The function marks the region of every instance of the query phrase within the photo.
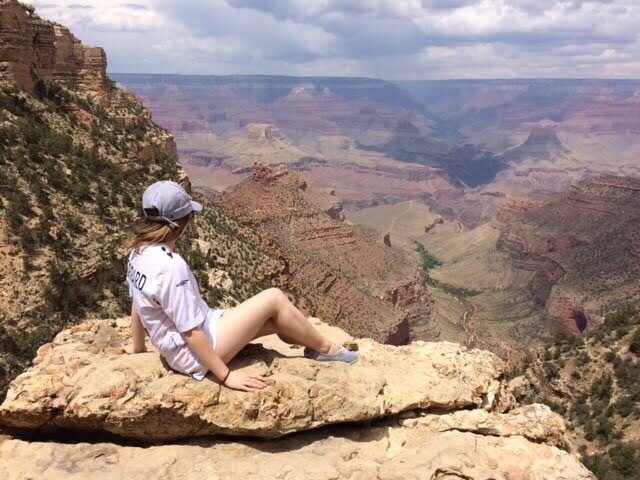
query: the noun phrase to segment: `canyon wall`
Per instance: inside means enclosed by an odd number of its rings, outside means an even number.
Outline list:
[[[640,287],[639,282],[640,262],[636,253],[640,239],[640,179],[607,176],[581,182],[571,187],[566,193],[543,205],[523,207],[519,215],[512,209],[499,216],[508,221],[497,243],[498,250],[509,252],[517,268],[536,272],[528,287],[536,301],[552,317],[560,321],[556,326],[561,330],[577,333],[601,322],[603,314],[616,306],[639,301]]]
[[[26,6],[15,0],[1,0],[0,5],[0,73],[27,90],[32,91],[37,80],[58,82],[73,90],[100,101],[106,101],[113,87],[106,73],[107,61],[103,48],[85,46],[65,27],[42,19],[36,15],[33,7]]]
[[[318,194],[309,189],[302,175],[283,169],[278,170],[257,163],[251,176],[236,186],[225,191],[219,202],[237,218],[258,231],[263,238],[267,248],[271,247],[285,260],[288,285],[295,291],[304,292],[304,297],[312,303],[306,306],[316,315],[345,329],[355,335],[367,335],[380,341],[401,344],[409,341],[411,322],[418,321],[428,323],[430,308],[429,296],[419,277],[417,267],[399,251],[384,245],[382,237],[346,223],[334,213],[335,204],[331,202],[324,204],[325,212],[318,205]]]

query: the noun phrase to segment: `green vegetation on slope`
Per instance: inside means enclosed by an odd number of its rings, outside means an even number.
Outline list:
[[[420,242],[414,240],[415,248],[419,256],[419,263],[423,277],[424,284],[440,289],[449,294],[461,299],[473,296],[478,295],[480,292],[450,285],[437,280],[431,277],[429,273],[431,269],[438,267],[443,265],[441,261],[436,257],[428,252],[424,245]]]
[[[130,307],[124,276],[126,251],[121,247],[128,228],[138,215],[138,204],[145,187],[156,180],[169,179],[180,181],[184,176],[175,154],[175,147],[169,134],[154,124],[145,110],[134,98],[115,89],[111,106],[102,106],[57,84],[38,81],[33,95],[7,83],[0,83],[0,221],[3,225],[4,237],[0,243],[0,285],[5,295],[0,298],[0,400],[4,396],[8,382],[28,365],[39,346],[48,341],[64,326],[86,316],[113,317],[127,314]],[[259,238],[251,231],[235,223],[221,207],[208,204],[191,229],[188,238],[179,243],[178,249],[189,261],[210,304],[233,304],[271,284],[276,277],[279,263],[261,252]],[[232,283],[216,282],[215,270],[224,270]]]
[[[545,348],[538,357],[525,367],[526,388],[520,390],[520,400],[525,402],[542,401],[566,418],[572,436],[583,457],[584,462],[601,480],[640,479],[640,445],[637,441],[640,431],[640,312],[637,307],[629,306],[608,315],[603,323],[592,331],[587,337],[562,336],[553,344]]]
[[[428,252],[424,245],[418,241],[414,241],[415,246],[415,250],[419,253],[420,265],[423,270],[428,273],[429,269],[431,269],[442,265],[442,262],[437,258]]]

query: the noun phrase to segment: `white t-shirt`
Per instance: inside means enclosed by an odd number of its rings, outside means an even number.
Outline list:
[[[196,279],[184,259],[165,244],[161,243],[146,246],[131,252],[128,259],[127,280],[133,303],[149,336],[152,343],[173,369],[190,375],[199,380],[203,379],[208,370],[200,361],[185,341],[183,333],[198,326],[207,334],[215,350],[216,346],[215,323],[224,311],[220,309],[211,310],[200,295]]]

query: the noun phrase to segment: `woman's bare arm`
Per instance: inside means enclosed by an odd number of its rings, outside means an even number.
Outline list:
[[[258,390],[266,387],[268,383],[267,379],[260,376],[238,371],[230,371],[221,357],[214,350],[207,335],[198,327],[184,333],[186,341],[189,346],[200,360],[224,385],[237,390],[252,391]]]
[[[128,345],[124,347],[125,352],[131,354],[144,352],[146,351],[145,338],[145,331],[138,313],[132,302],[131,313],[131,320],[132,342]]]
[[[219,355],[215,352],[207,335],[198,327],[197,327],[184,333],[185,340],[189,346],[201,362],[205,366],[220,380],[224,380],[227,375],[229,369]]]

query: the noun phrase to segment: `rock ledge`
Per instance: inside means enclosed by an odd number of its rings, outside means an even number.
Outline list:
[[[209,379],[199,382],[166,369],[155,351],[130,356],[122,355],[120,346],[129,334],[125,318],[117,321],[89,320],[58,335],[53,342],[40,348],[34,366],[14,381],[4,404],[0,408],[0,424],[40,432],[62,429],[97,433],[106,432],[150,442],[181,439],[180,444],[137,447],[106,443],[81,443],[29,442],[12,438],[0,438],[0,478],[84,479],[96,475],[105,479],[127,478],[145,480],[149,478],[192,479],[210,478],[356,480],[466,479],[470,480],[559,479],[594,480],[577,459],[557,446],[564,446],[564,422],[544,405],[530,405],[516,408],[503,380],[503,362],[489,352],[469,350],[457,344],[416,342],[402,347],[382,345],[368,339],[353,339],[341,330],[314,320],[320,329],[336,341],[356,343],[362,356],[357,365],[315,363],[302,357],[301,348],[288,346],[272,335],[248,346],[233,363],[232,368],[246,368],[271,377],[275,383],[263,391],[247,393],[230,390]],[[278,437],[266,441],[247,437]]]
[[[299,349],[281,349],[287,356],[272,348],[253,343],[244,349],[231,367],[248,369],[271,378],[274,384],[259,392],[239,392],[228,389],[209,377],[200,382],[166,369],[156,351],[133,355],[123,355],[120,348],[128,335],[127,319],[116,321],[90,320],[60,333],[53,342],[40,347],[33,367],[15,379],[0,410],[0,422],[6,426],[42,430],[69,429],[87,431],[102,431],[130,438],[155,441],[221,434],[274,437],[336,423],[367,421],[414,409],[448,411],[472,408],[500,409],[503,401],[503,362],[490,352],[467,349],[457,344],[416,342],[410,345],[398,347],[379,344],[369,339],[357,339],[361,360],[355,365],[316,362],[303,358]],[[342,332],[343,341],[349,338]]]

